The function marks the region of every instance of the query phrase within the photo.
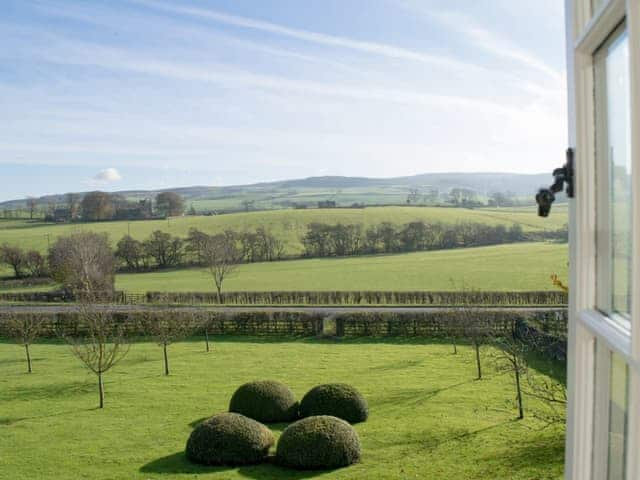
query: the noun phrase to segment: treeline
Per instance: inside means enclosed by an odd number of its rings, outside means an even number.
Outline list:
[[[280,260],[284,258],[285,252],[285,243],[264,227],[258,227],[255,231],[239,232],[229,230],[213,236],[205,233],[195,228],[191,228],[186,238],[175,236],[159,230],[153,232],[146,240],[140,241],[128,235],[122,238],[116,245],[115,256],[128,271],[141,271],[153,268],[169,268],[181,266],[202,266],[208,263],[209,243],[213,239],[217,239],[219,244],[224,244],[226,254],[235,263],[248,263]]]
[[[66,194],[64,204],[47,204],[44,220],[58,223],[79,221],[90,222],[113,220],[140,220],[182,215],[185,210],[185,202],[181,196],[173,192],[161,192],[153,199],[145,199],[137,201],[131,201],[121,195],[98,191],[86,193],[81,199],[79,194]],[[28,205],[30,218],[34,217],[37,207],[37,201],[29,198]]]
[[[493,245],[530,240],[518,223],[508,227],[504,225],[491,225],[467,222],[454,224],[428,223],[416,221],[401,225],[386,222],[366,228],[356,224],[335,224],[312,223],[307,226],[307,231],[302,240],[305,250],[305,256],[312,257],[345,256],[366,254],[408,252],[449,249],[467,247]]]
[[[386,222],[366,228],[358,224],[336,224],[310,223],[301,240],[304,248],[301,257],[310,258],[424,251],[494,245],[519,242],[548,240],[567,241],[567,228],[542,232],[524,232],[519,223],[508,226],[466,222],[456,224],[428,223],[417,221],[401,225]],[[128,235],[124,236],[117,242],[114,254],[117,269],[129,271],[141,271],[188,266],[204,266],[210,263],[211,243],[223,246],[225,261],[233,264],[278,261],[288,256],[285,242],[263,226],[251,231],[240,232],[228,230],[212,236],[192,227],[185,239],[157,229],[145,240],[138,240]],[[63,246],[58,244],[50,249],[46,257],[34,250],[27,250],[5,244],[0,247],[0,264],[5,264],[13,270],[15,278],[40,277],[51,275],[51,263]]]
[[[0,264],[4,264],[12,270],[15,279],[34,278],[47,277],[48,271],[46,258],[39,252],[35,250],[23,249],[19,247],[3,244],[0,248]]]

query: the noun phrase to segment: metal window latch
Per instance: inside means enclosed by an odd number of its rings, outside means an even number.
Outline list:
[[[574,159],[574,149],[569,148],[566,153],[567,160],[564,166],[553,171],[554,183],[548,188],[540,189],[535,198],[538,205],[538,215],[542,217],[548,217],[552,205],[555,200],[555,194],[562,191],[565,187],[566,182],[566,193],[568,198],[574,198],[575,194],[575,187],[574,182],[575,178]]]

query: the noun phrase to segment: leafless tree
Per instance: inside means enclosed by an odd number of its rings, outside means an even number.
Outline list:
[[[37,338],[41,335],[44,323],[42,318],[31,314],[24,315],[11,315],[6,321],[7,329],[10,336],[18,343],[24,346],[26,356],[28,373],[32,373],[32,361],[29,348]]]
[[[567,395],[567,387],[562,383],[555,380],[528,372],[526,377],[527,381],[527,386],[524,392],[527,396],[537,399],[544,405],[544,409],[534,411],[533,415],[548,426],[559,424],[564,424],[566,417]]]
[[[29,275],[33,277],[42,277],[47,274],[46,261],[44,256],[39,252],[35,250],[30,250],[25,253],[25,267],[27,270]]]
[[[78,216],[79,203],[80,199],[80,195],[73,193],[68,193],[65,195],[67,207],[69,214],[69,219],[72,221],[76,220]]]
[[[80,360],[86,367],[98,377],[99,399],[99,408],[104,408],[104,389],[103,376],[123,359],[129,351],[131,343],[123,324],[115,322],[112,313],[96,305],[94,300],[88,291],[81,299],[76,308],[79,325],[75,332],[71,333],[64,331],[59,332],[61,337],[68,343],[74,356]]]
[[[142,247],[142,254],[154,259],[158,267],[161,268],[176,266],[181,262],[183,255],[183,246],[184,242],[181,238],[159,230],[153,231],[148,239],[143,242]]]
[[[183,197],[174,192],[167,191],[159,193],[156,197],[156,208],[159,214],[166,217],[183,215],[182,214],[185,208],[185,203]]]
[[[23,271],[26,266],[26,257],[24,252],[21,248],[13,246],[4,243],[0,248],[0,263],[4,263],[8,265],[13,269],[15,278],[21,278],[24,272]]]
[[[211,330],[213,325],[214,319],[212,315],[205,311],[201,312],[193,314],[193,324],[202,330],[204,334],[206,352],[210,352],[210,340],[209,333]]]
[[[152,337],[155,342],[163,348],[164,366],[164,371],[165,375],[169,375],[168,346],[189,336],[192,332],[194,327],[189,319],[182,316],[177,311],[165,310],[158,314],[153,312],[145,314],[142,321],[144,332]]]
[[[513,376],[516,392],[516,400],[518,411],[518,419],[524,419],[522,380],[528,371],[526,356],[529,349],[527,345],[516,336],[515,321],[511,325],[510,330],[503,335],[494,337],[493,343],[496,347],[495,354],[495,363],[499,371],[509,373]]]
[[[48,261],[53,278],[64,285],[69,292],[76,296],[88,293],[89,298],[102,299],[111,298],[114,288],[116,262],[115,257],[111,249],[107,235],[91,232],[81,232],[65,237],[59,237],[49,250]]]
[[[30,196],[27,200],[27,207],[29,211],[30,219],[32,220],[34,216],[37,205],[37,199]]]
[[[124,263],[129,270],[134,271],[139,270],[145,262],[145,254],[142,242],[135,239],[129,235],[124,235],[118,242],[116,247],[115,256]]]
[[[82,198],[81,205],[82,219],[86,221],[102,221],[112,219],[115,213],[115,209],[111,194],[104,192],[97,191],[88,193]],[[71,216],[71,211],[69,213]]]
[[[202,250],[202,256],[203,262],[213,279],[217,290],[218,302],[222,304],[222,288],[225,279],[237,269],[240,259],[240,253],[233,235],[225,234],[210,235],[204,243]]]
[[[469,288],[463,283],[461,289],[462,296],[460,304],[455,310],[458,320],[459,334],[466,339],[471,342],[474,349],[477,377],[478,380],[482,379],[481,347],[486,340],[490,332],[487,324],[482,322],[482,316],[479,311],[476,299],[479,298],[479,292]]]

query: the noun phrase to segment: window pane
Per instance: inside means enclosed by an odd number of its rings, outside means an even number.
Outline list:
[[[620,314],[627,319],[630,311],[631,241],[632,204],[631,199],[630,97],[629,72],[629,42],[627,32],[623,31],[610,40],[596,55],[597,150],[598,173],[597,186],[599,198],[598,225],[598,289],[600,293],[599,308],[611,315]]]
[[[591,0],[592,10],[591,8],[592,15],[595,15],[603,4],[607,1],[605,0]]]
[[[623,358],[616,354],[612,354],[611,359],[610,384],[609,424],[608,441],[608,469],[607,480],[624,480],[626,471],[626,455],[628,415],[628,388],[629,384],[628,377],[629,376],[628,367]]]

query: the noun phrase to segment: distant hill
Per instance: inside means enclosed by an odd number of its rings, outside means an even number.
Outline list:
[[[279,185],[286,188],[345,188],[379,186],[427,186],[437,188],[442,191],[447,191],[453,188],[468,188],[485,195],[494,192],[513,192],[517,196],[529,195],[537,190],[540,186],[550,182],[550,176],[546,174],[479,173],[478,173],[430,173],[404,177],[382,178],[350,177],[331,176],[317,177],[273,183],[264,185]]]
[[[201,211],[210,210],[235,210],[247,207],[248,202],[252,208],[285,208],[305,204],[311,205],[322,200],[334,200],[339,205],[350,205],[354,203],[375,204],[396,204],[405,202],[408,194],[412,190],[420,192],[435,190],[444,195],[456,188],[472,190],[484,199],[493,192],[510,193],[515,197],[531,199],[539,187],[551,183],[551,177],[547,174],[529,174],[489,173],[433,173],[391,178],[380,178],[329,176],[316,177],[243,185],[217,187],[209,186],[196,186],[157,190],[127,190],[114,193],[130,199],[150,198],[162,191],[174,191],[183,196],[188,204]],[[37,200],[40,205],[65,204],[65,194],[43,196]],[[20,209],[26,207],[26,199],[18,199],[0,203],[0,209]],[[80,197],[87,192],[79,192]]]

